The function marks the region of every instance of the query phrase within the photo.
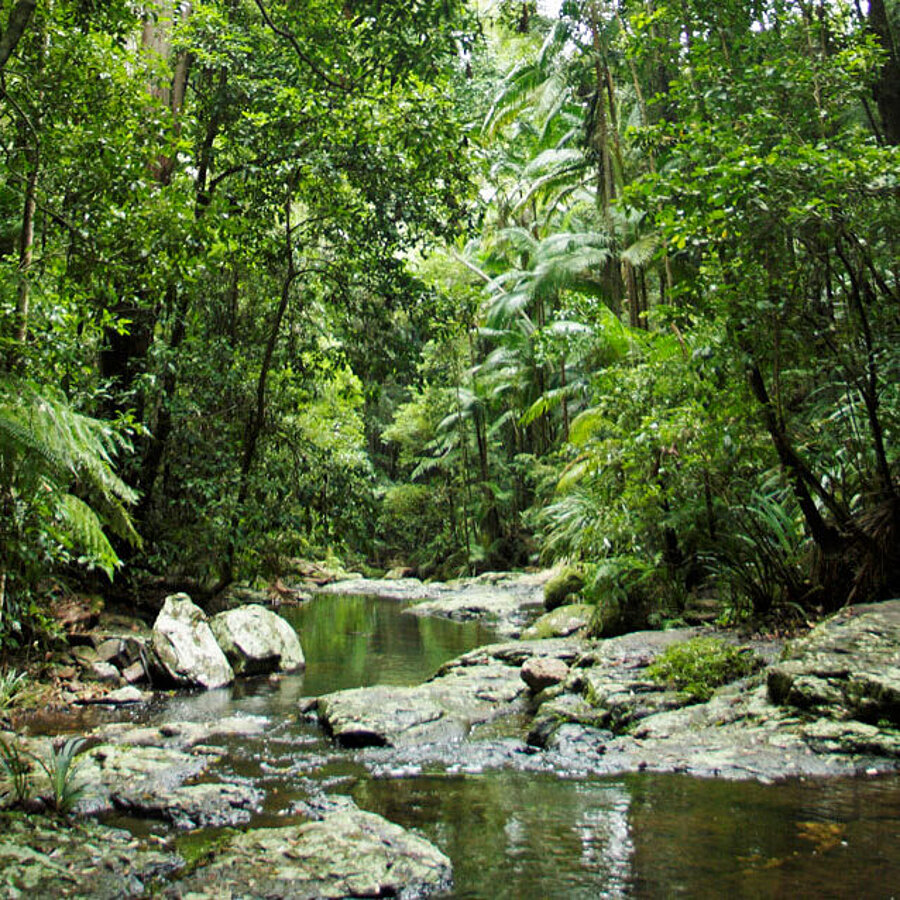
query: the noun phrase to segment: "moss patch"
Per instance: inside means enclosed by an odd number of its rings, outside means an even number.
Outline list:
[[[761,662],[748,648],[740,648],[717,638],[707,637],[698,637],[673,645],[665,650],[648,669],[648,674],[651,679],[671,689],[682,691],[701,702],[708,700],[715,688],[751,674],[761,666]]]

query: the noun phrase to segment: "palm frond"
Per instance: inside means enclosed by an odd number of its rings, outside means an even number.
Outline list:
[[[659,237],[655,234],[649,234],[638,238],[628,247],[621,252],[621,258],[637,268],[645,266],[652,260],[659,246]]]

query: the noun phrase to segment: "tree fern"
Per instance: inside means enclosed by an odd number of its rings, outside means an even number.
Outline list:
[[[77,548],[81,549],[85,558],[105,572],[110,579],[119,560],[103,531],[103,526],[97,513],[86,503],[72,494],[64,494],[60,499],[58,507],[59,518],[65,532],[61,535],[65,544],[67,538],[71,538]]]
[[[21,553],[29,540],[42,545],[42,535],[52,536],[65,548],[79,553],[86,561],[103,569],[110,577],[119,560],[103,531],[104,527],[136,546],[141,542],[126,508],[137,500],[135,492],[115,473],[114,460],[117,453],[130,447],[123,435],[111,424],[79,413],[72,409],[63,395],[10,375],[0,377],[0,489],[9,502],[31,511],[39,520],[23,531],[19,545]],[[3,562],[11,569],[17,568],[16,560],[7,558]]]

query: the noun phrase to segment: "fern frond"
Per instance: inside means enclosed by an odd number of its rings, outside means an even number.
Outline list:
[[[64,494],[60,499],[58,511],[75,548],[81,551],[91,564],[101,568],[111,580],[115,569],[120,565],[120,561],[104,533],[101,522],[96,512],[83,501],[71,494]]]

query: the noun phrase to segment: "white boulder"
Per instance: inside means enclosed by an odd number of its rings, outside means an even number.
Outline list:
[[[234,679],[234,671],[212,633],[207,615],[185,594],[177,594],[167,597],[153,627],[151,646],[156,666],[165,678],[180,686],[194,686],[209,689],[221,687],[230,684]]]
[[[259,674],[281,670],[296,670],[306,665],[299,638],[295,630],[280,616],[260,605],[252,604],[235,608],[216,615],[211,621],[212,631],[219,645],[237,674]]]

